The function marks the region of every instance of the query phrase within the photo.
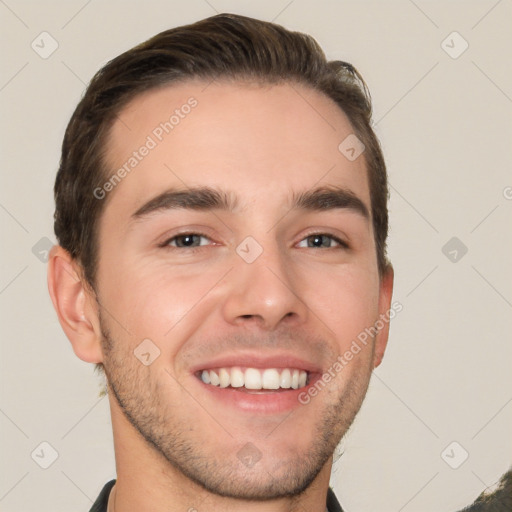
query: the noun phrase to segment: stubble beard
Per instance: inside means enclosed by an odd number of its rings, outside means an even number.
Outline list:
[[[258,463],[251,468],[244,467],[235,456],[239,446],[234,442],[232,458],[224,453],[212,454],[208,451],[215,450],[215,446],[207,446],[190,434],[192,418],[179,417],[179,412],[162,399],[168,391],[164,384],[167,379],[169,386],[177,385],[177,381],[163,370],[160,380],[154,378],[148,367],[141,364],[130,351],[119,350],[123,343],[113,339],[107,326],[100,315],[100,324],[103,336],[104,368],[110,390],[127,420],[153,450],[177,471],[210,493],[220,496],[242,500],[265,501],[288,497],[298,497],[311,485],[329,459],[356,416],[366,393],[371,372],[370,368],[360,367],[342,391],[326,403],[311,436],[312,442],[307,450],[292,454],[285,460],[272,461],[272,466]],[[323,390],[317,400],[328,396],[327,390]],[[263,457],[273,455],[271,449]],[[293,421],[293,413],[286,421]]]

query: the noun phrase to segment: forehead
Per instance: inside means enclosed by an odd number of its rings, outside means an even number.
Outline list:
[[[351,162],[337,148],[353,131],[348,118],[331,99],[313,89],[294,83],[284,83],[275,85],[235,82],[206,82],[192,81],[148,91],[134,98],[120,113],[112,127],[106,147],[107,180],[116,173],[123,177],[115,182],[107,209],[125,210],[124,214],[131,213],[149,198],[166,189],[176,187],[210,186],[236,192],[244,198],[246,204],[273,197],[282,199],[288,194],[321,185],[343,186],[354,192],[370,207],[365,163],[363,156]]]

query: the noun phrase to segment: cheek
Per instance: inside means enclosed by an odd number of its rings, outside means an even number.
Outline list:
[[[378,317],[378,281],[370,270],[346,265],[335,269],[319,270],[315,272],[309,272],[304,280],[302,296],[310,310],[321,319],[335,337],[340,351],[344,350],[358,335],[375,322]]]
[[[222,276],[223,272],[215,270],[198,269],[193,271],[182,266],[172,266],[164,262],[158,263],[141,260],[120,263],[115,271],[118,276],[114,286],[110,288],[110,302],[116,310],[119,320],[123,319],[124,323],[136,339],[150,338],[163,350],[166,346],[170,350],[177,351],[181,342],[199,328],[205,317],[205,307],[211,307],[210,291]]]

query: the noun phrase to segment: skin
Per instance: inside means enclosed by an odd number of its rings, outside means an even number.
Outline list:
[[[290,209],[292,195],[319,187],[344,187],[360,198],[371,212],[364,156],[351,162],[338,151],[338,145],[353,131],[344,113],[324,95],[296,84],[269,85],[189,82],[141,94],[125,107],[112,129],[108,147],[108,162],[113,174],[161,122],[193,96],[199,103],[110,193],[99,226],[99,264],[95,297],[81,278],[81,268],[60,246],[52,249],[49,265],[49,290],[62,326],[77,356],[84,361],[104,364],[108,381],[116,457],[117,479],[111,505],[119,512],[204,510],[213,511],[283,511],[302,510],[324,512],[334,449],[361,406],[373,368],[382,361],[388,335],[387,324],[311,402],[284,412],[252,414],[212,397],[191,371],[193,365],[220,355],[244,353],[271,355],[280,352],[292,353],[326,371],[366,327],[371,326],[390,308],[393,278],[392,268],[381,277],[378,272],[372,222],[353,210],[342,208],[320,211]],[[184,189],[206,185],[227,192],[238,200],[235,209],[198,211],[183,209],[161,210],[133,223],[130,216],[151,198],[172,187]],[[162,243],[181,232],[206,234],[197,248],[158,247]],[[250,265],[236,253],[236,247],[249,235],[264,249],[261,255]],[[159,357],[146,367],[133,354],[143,339],[149,339],[160,349]],[[236,454],[250,442],[262,457],[250,468]],[[325,247],[307,247],[313,233],[325,233],[348,242],[348,248],[324,237]]]

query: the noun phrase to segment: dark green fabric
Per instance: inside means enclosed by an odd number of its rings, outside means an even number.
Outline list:
[[[116,481],[117,480],[110,480],[103,488],[100,494],[95,502],[89,512],[107,512],[107,508],[109,495],[112,488]],[[328,512],[343,512],[342,508],[341,508],[333,491],[329,487],[327,498],[327,506]]]

